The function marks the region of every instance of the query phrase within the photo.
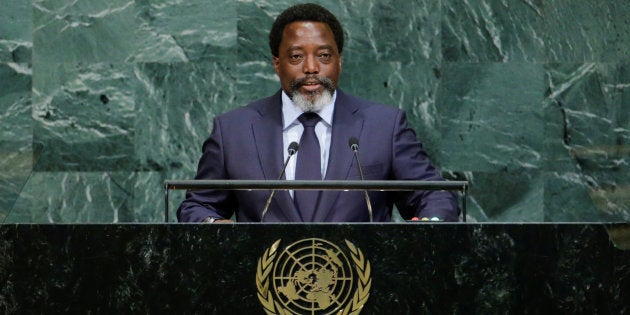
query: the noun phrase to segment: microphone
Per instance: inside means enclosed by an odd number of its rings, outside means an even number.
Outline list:
[[[286,168],[292,156],[297,152],[299,148],[299,144],[294,141],[289,144],[287,151],[288,149],[288,156],[283,166],[280,174],[278,178],[278,180],[282,179],[282,178],[285,173]],[[275,194],[276,189],[273,189],[269,197],[266,202],[265,206],[262,212],[260,222],[263,222],[266,214],[270,206],[272,199]]]
[[[355,137],[351,137],[349,140],[349,146],[352,151],[353,151],[355,159],[357,162],[358,169],[360,174],[361,180],[364,180],[364,177],[360,161],[358,156],[359,144],[359,140]],[[373,222],[373,214],[371,201],[367,190],[364,190],[367,207],[369,215],[370,222]]]

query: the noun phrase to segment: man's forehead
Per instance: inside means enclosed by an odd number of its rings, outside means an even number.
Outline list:
[[[284,29],[284,33],[291,32],[295,33],[296,35],[301,36],[309,34],[313,32],[322,33],[327,33],[327,35],[333,35],[332,30],[329,25],[323,22],[311,21],[296,21],[286,25]]]
[[[306,42],[317,39],[319,40],[324,39],[332,40],[334,43],[334,35],[328,24],[321,22],[303,21],[298,22],[294,22],[287,25],[284,29],[283,41],[285,38],[289,38],[292,40],[303,40]]]

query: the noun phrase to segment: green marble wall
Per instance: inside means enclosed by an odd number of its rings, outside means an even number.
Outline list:
[[[470,180],[469,221],[629,221],[630,211],[630,3],[626,0],[582,1],[565,0],[477,1],[438,0],[340,1],[317,1],[336,13],[346,28],[347,40],[341,86],[349,93],[407,109],[410,119],[431,156],[448,178]],[[271,67],[266,35],[275,16],[294,1],[128,0],[97,1],[39,0],[29,1],[4,0],[0,12],[0,222],[159,222],[163,220],[163,179],[192,179],[203,140],[209,135],[213,116],[274,92],[280,87]],[[173,192],[171,209],[176,207],[184,192]]]

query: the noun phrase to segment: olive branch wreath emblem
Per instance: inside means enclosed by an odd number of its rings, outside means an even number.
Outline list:
[[[257,294],[258,298],[263,306],[265,311],[269,315],[286,315],[294,314],[289,310],[285,309],[280,303],[274,300],[270,287],[269,276],[273,268],[278,248],[282,239],[280,239],[273,243],[271,247],[267,248],[258,261],[256,274]],[[352,298],[344,308],[337,313],[339,315],[354,315],[359,314],[369,297],[369,292],[371,288],[371,269],[369,261],[365,258],[363,254],[354,244],[347,240],[344,241],[351,253],[351,255],[357,275],[357,287]]]

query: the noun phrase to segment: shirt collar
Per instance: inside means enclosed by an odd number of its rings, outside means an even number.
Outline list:
[[[285,92],[283,89],[282,94],[282,102],[283,124],[283,130],[298,122],[297,119],[303,112],[299,107],[297,107]],[[336,98],[336,90],[333,94],[331,103],[327,104],[317,113],[328,126],[332,126],[332,121],[334,109]]]

